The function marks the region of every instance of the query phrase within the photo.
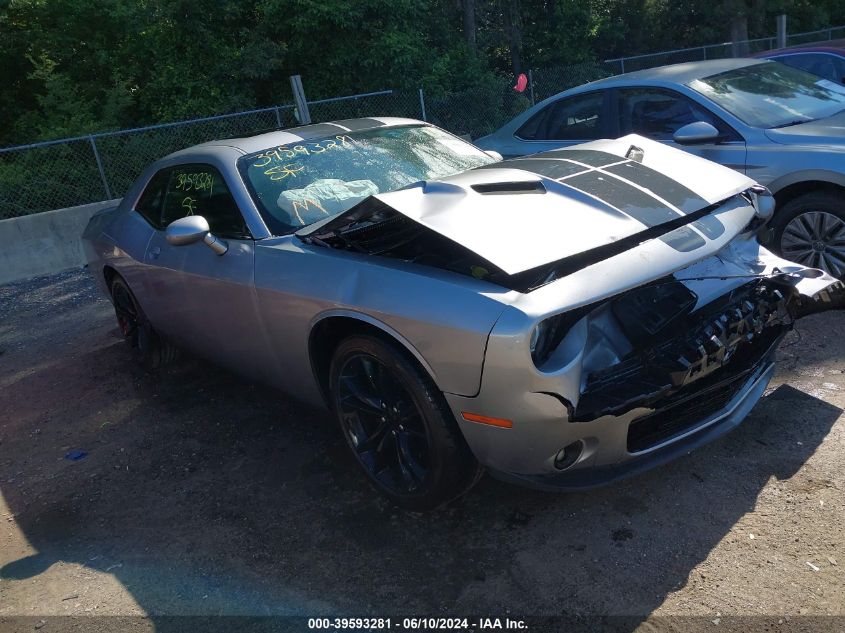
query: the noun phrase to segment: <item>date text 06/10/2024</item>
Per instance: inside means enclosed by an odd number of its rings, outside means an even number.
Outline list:
[[[524,620],[505,618],[437,618],[433,617],[385,618],[308,618],[308,628],[312,630],[325,630],[329,631],[344,630],[427,630],[523,630],[528,628]]]

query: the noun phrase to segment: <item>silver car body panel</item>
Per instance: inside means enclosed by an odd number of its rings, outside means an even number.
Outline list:
[[[448,270],[309,243],[308,235],[271,236],[241,180],[235,161],[246,152],[293,140],[280,132],[252,138],[209,143],[163,158],[144,172],[117,208],[92,217],[83,240],[93,278],[106,290],[106,276],[111,269],[124,277],[156,329],[193,352],[317,406],[326,404],[312,353],[313,336],[332,319],[352,319],[381,331],[414,356],[444,394],[471,449],[483,465],[526,477],[554,474],[554,455],[569,441],[583,440],[586,449],[571,470],[643,459],[625,448],[624,440],[632,420],[649,412],[646,406],[580,423],[569,420],[590,368],[607,362],[625,345],[602,303],[659,280],[673,279],[696,295],[693,315],[752,280],[773,276],[805,296],[822,298],[839,283],[826,274],[777,258],[758,244],[749,226],[757,216],[752,197],[740,194],[754,182],[736,172],[640,137],[595,142],[576,149],[596,159],[582,165],[569,154],[548,156],[547,164],[573,163],[577,172],[626,186],[657,202],[679,227],[660,235],[660,222],[645,222],[637,209],[622,211],[597,193],[588,195],[515,160],[502,169],[494,165],[380,196],[380,201],[426,227],[488,258],[508,273],[561,261],[593,246],[633,238],[633,246],[591,262],[527,293]],[[216,166],[224,176],[255,240],[228,240],[229,251],[219,256],[201,242],[174,247],[132,208],[152,175],[165,166],[200,162]],[[592,305],[600,306],[573,325],[541,369],[533,361],[529,346],[533,330],[544,320]],[[700,423],[705,424],[750,408],[771,373],[766,356],[732,402]],[[464,420],[464,411],[511,420],[513,428],[503,429]],[[511,183],[541,181],[547,194],[525,195],[506,191]],[[649,184],[649,168],[678,184],[664,191]],[[505,182],[504,193],[482,196],[472,186]],[[420,124],[402,119],[378,119],[378,126]],[[642,150],[642,164],[624,157],[632,145]],[[609,169],[619,167],[640,175],[623,178]],[[658,231],[638,241],[639,232]],[[506,230],[494,225],[510,220]]]
[[[596,81],[564,91],[539,103],[509,122],[493,133],[474,142],[483,149],[497,151],[506,157],[520,156],[563,147],[584,141],[526,141],[518,138],[515,133],[535,114],[547,106],[561,99],[588,92],[621,88],[660,88],[678,93],[691,100],[723,121],[737,133],[741,140],[693,145],[679,145],[670,140],[660,141],[668,146],[683,150],[739,171],[776,193],[793,184],[804,182],[823,182],[845,187],[845,112],[825,119],[774,130],[761,129],[748,125],[728,111],[687,85],[696,79],[747,66],[774,62],[757,59],[727,59],[679,64],[633,72]]]

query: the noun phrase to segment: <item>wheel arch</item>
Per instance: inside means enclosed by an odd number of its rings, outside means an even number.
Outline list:
[[[322,314],[313,322],[308,339],[308,353],[312,371],[324,402],[330,407],[331,403],[328,391],[329,369],[333,353],[341,341],[350,336],[357,334],[371,335],[398,345],[414,358],[438,388],[442,390],[437,379],[436,372],[412,343],[393,328],[379,320],[365,314],[347,310],[333,310]]]
[[[779,208],[798,197],[807,193],[822,191],[832,191],[845,194],[845,175],[827,171],[821,172],[794,173],[784,177],[772,183],[769,187],[773,193]]]

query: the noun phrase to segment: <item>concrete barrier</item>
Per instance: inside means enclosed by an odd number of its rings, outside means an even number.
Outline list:
[[[80,237],[91,216],[103,209],[120,203],[118,199],[8,219],[0,220],[0,285],[41,275],[55,273],[81,266],[86,263]]]

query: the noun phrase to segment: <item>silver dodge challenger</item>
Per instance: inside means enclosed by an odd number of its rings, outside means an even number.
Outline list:
[[[408,119],[370,118],[316,125],[194,146],[156,161],[140,176],[117,207],[92,217],[83,238],[92,276],[112,300],[122,334],[142,362],[153,369],[173,359],[179,347],[332,412],[358,464],[374,486],[394,502],[414,510],[430,509],[467,491],[486,469],[502,479],[542,488],[565,490],[605,483],[658,465],[713,440],[738,425],[759,399],[772,375],[775,348],[798,317],[841,305],[842,284],[824,272],[774,256],[756,240],[775,204],[767,189],[733,170],[635,135],[504,161],[434,126]]]

